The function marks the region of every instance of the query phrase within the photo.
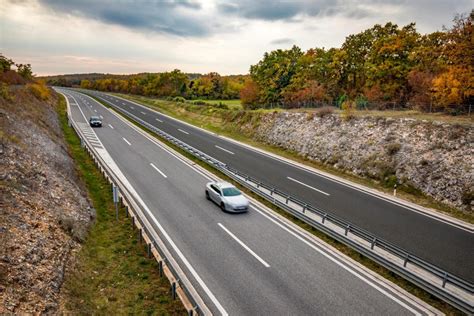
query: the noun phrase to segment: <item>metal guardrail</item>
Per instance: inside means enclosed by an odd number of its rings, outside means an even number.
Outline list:
[[[380,238],[365,230],[354,225],[347,221],[319,208],[313,206],[286,193],[241,172],[229,166],[172,136],[125,110],[102,98],[100,98],[115,109],[197,158],[214,167],[253,192],[287,212],[338,241],[348,246],[386,268],[408,280],[435,296],[445,301],[464,312],[470,314],[474,314],[474,306],[472,305],[474,290],[473,284],[442,269],[408,252],[403,249]],[[317,215],[321,220],[318,221],[309,214]],[[380,253],[382,251],[387,253],[389,258]],[[399,263],[395,263],[393,259],[398,259]],[[423,273],[413,271],[421,269]],[[332,224],[333,228],[329,227],[328,223]],[[470,301],[465,297],[471,297]],[[296,207],[302,208],[299,211]]]
[[[211,313],[199,296],[195,294],[189,289],[193,287],[166,246],[157,233],[157,228],[154,228],[139,202],[134,197],[127,187],[113,171],[97,152],[87,139],[71,116],[69,102],[67,111],[68,117],[68,123],[74,130],[81,140],[81,144],[93,158],[103,174],[109,181],[113,185],[118,187],[121,202],[126,206],[126,213],[127,217],[130,215],[133,224],[139,228],[138,232],[140,243],[144,238],[144,234],[151,243],[147,243],[147,250],[149,258],[153,255],[152,248],[157,252],[160,276],[167,272],[165,268],[172,274],[167,276],[171,284],[171,295],[175,298],[177,293],[187,308],[188,315],[210,315]],[[179,292],[181,290],[185,297],[181,296]],[[182,300],[188,300],[188,305]]]

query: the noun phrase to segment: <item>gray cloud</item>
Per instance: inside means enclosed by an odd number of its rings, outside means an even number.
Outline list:
[[[282,44],[286,45],[294,43],[294,39],[288,38],[281,38],[273,40],[269,43],[272,45],[282,45]]]
[[[207,26],[204,17],[199,15],[201,7],[200,3],[185,0],[181,1],[121,1],[106,0],[102,1],[88,0],[76,0],[72,1],[52,0],[38,0],[43,6],[57,12],[64,14],[71,14],[100,21],[107,24],[113,24],[122,26],[128,28],[182,36],[186,36],[199,37],[208,35],[211,31]]]
[[[304,0],[280,1],[264,0],[258,1],[244,0],[233,2],[222,2],[217,4],[217,8],[221,13],[231,15],[237,15],[249,19],[268,20],[272,21],[279,20],[292,20],[296,15],[319,16],[332,16],[340,14],[349,16],[355,18],[361,18],[367,16],[368,12],[363,5],[358,5],[369,1],[356,1],[358,2],[335,0]],[[378,0],[370,2],[381,2]]]

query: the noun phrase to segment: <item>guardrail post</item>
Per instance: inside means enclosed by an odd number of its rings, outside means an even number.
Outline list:
[[[409,254],[407,254],[404,261],[403,267],[407,267],[406,266],[409,260]]]
[[[136,228],[135,227],[135,219],[132,215],[131,217],[132,229]]]
[[[160,260],[158,264],[159,274],[160,277],[163,277],[163,260]]]
[[[371,243],[371,250],[373,250],[377,240],[376,239],[375,237],[374,237]]]
[[[148,258],[151,258],[152,253],[151,248],[151,243],[148,243],[147,246],[147,254]]]
[[[270,192],[271,197],[272,196],[274,192],[275,189],[273,188]]]
[[[350,229],[350,225],[347,225],[345,229],[345,236],[347,236],[348,232]]]
[[[302,212],[305,213],[305,211],[308,206],[306,203],[303,207]]]
[[[85,147],[85,143],[82,137],[80,137],[80,141],[81,147],[85,148],[83,147]]]
[[[177,299],[176,298],[176,282],[173,282],[171,286],[171,295],[173,300]]]
[[[289,204],[288,203],[290,196],[288,196],[287,195],[285,204]]]
[[[327,213],[325,213],[322,218],[322,224],[324,224],[327,216]]]
[[[446,272],[445,273],[443,279],[442,288],[445,288],[445,286],[447,282],[448,276]]]
[[[116,220],[118,220],[119,216],[118,204],[119,202],[119,190],[117,186],[113,185],[113,201],[115,205],[116,215]]]
[[[138,236],[140,244],[142,243],[142,230],[140,227],[138,231]]]
[[[256,184],[258,189],[260,187],[260,183],[258,182]]]
[[[128,206],[125,206],[125,215],[127,219],[129,215],[128,209]]]

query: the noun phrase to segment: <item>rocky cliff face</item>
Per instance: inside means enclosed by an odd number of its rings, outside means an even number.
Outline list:
[[[25,88],[10,89],[10,98],[0,97],[0,265],[0,314],[53,313],[57,311],[59,292],[63,279],[64,270],[70,256],[71,251],[78,247],[78,242],[84,238],[93,215],[88,202],[85,191],[79,184],[75,172],[75,166],[66,149],[55,108],[57,100],[54,95],[47,101],[39,101]]]
[[[399,119],[375,117],[367,117],[344,120],[337,115],[331,114],[320,117],[314,114],[290,112],[277,112],[261,116],[260,122],[252,133],[258,140],[296,152],[309,159],[320,162],[363,176],[375,179],[390,187],[397,183],[411,190],[418,190],[438,200],[471,213],[473,207],[474,159],[474,125],[466,126],[447,124],[409,119]]]

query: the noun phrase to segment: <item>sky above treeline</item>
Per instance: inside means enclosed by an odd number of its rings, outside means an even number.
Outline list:
[[[265,52],[277,49],[288,49],[294,44],[305,50],[314,47],[340,47],[348,35],[357,33],[378,24],[384,24],[389,21],[403,26],[415,21],[418,30],[421,34],[442,30],[443,25],[450,27],[456,13],[469,13],[474,6],[474,0],[360,0],[356,1],[328,0],[296,0],[280,1],[262,0],[222,1],[218,0],[193,1],[59,0],[0,0],[0,53],[19,63],[31,63],[36,75],[97,72],[120,74],[169,71],[176,68],[189,73],[195,72],[204,73],[215,71],[223,75],[248,73],[250,65],[257,63]]]

